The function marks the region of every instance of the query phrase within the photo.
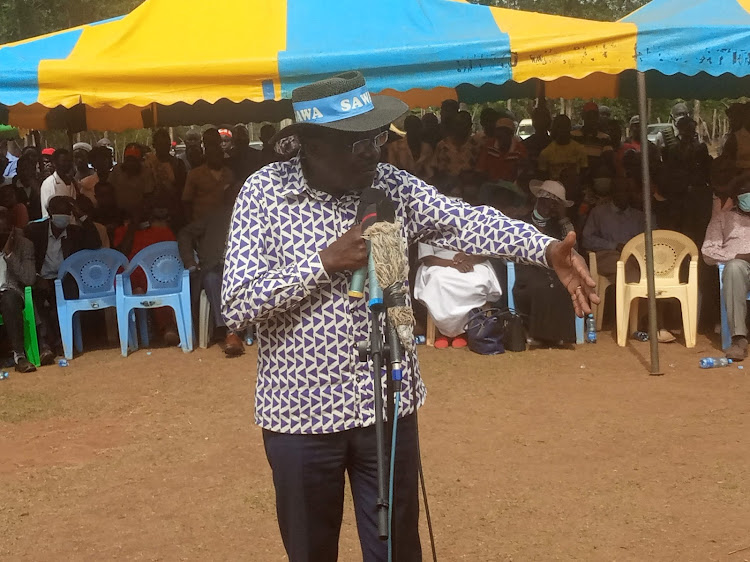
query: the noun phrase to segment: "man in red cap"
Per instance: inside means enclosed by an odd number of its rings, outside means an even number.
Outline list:
[[[136,209],[140,209],[145,195],[153,193],[154,189],[153,177],[149,170],[144,166],[142,150],[136,143],[129,143],[125,149],[123,162],[114,167],[109,177],[109,181],[114,187],[118,207],[129,215]]]
[[[502,180],[514,182],[517,178],[520,170],[527,160],[527,152],[522,139],[515,134],[516,128],[515,122],[508,117],[501,117],[496,121],[492,137],[487,138],[481,150],[477,166],[478,171],[484,173],[492,181]]]
[[[583,124],[580,128],[572,131],[571,138],[584,146],[586,150],[589,161],[588,169],[592,172],[599,169],[600,165],[603,163],[610,167],[614,174],[614,159],[613,144],[609,135],[601,131],[599,126],[600,122],[600,115],[598,105],[592,101],[584,105],[582,114]]]

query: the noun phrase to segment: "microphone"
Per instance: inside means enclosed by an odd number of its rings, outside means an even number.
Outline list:
[[[377,212],[377,221],[368,227],[363,236],[370,241],[370,257],[378,284],[382,288],[384,303],[386,307],[389,321],[395,328],[402,346],[409,351],[414,351],[414,337],[413,332],[415,321],[412,309],[407,303],[406,297],[408,290],[406,286],[409,270],[406,245],[401,233],[401,224],[396,219],[395,207],[391,201],[385,197],[375,205]]]
[[[371,187],[365,189],[361,192],[359,205],[357,215],[357,223],[362,225],[362,231],[365,232],[367,228],[378,220],[377,213],[377,204],[386,198],[385,193],[380,190]],[[348,296],[355,298],[362,298],[364,295],[364,285],[369,273],[369,267],[365,266],[354,272],[349,287]],[[368,255],[370,250],[368,241]]]

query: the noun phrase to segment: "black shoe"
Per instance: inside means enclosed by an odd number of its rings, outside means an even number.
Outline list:
[[[15,367],[15,371],[21,373],[30,373],[36,371],[36,367],[28,361],[27,357],[20,357],[17,361]]]
[[[45,366],[53,364],[55,360],[55,354],[51,349],[47,348],[41,351],[40,356],[40,362],[42,366]]]

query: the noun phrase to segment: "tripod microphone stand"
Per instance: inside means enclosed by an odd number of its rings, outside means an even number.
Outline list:
[[[373,366],[378,495],[377,496],[377,518],[379,538],[383,540],[392,539],[391,521],[393,488],[393,476],[395,452],[395,439],[397,432],[397,418],[398,414],[396,404],[400,399],[402,376],[403,351],[395,327],[386,319],[385,334],[381,329],[381,321],[392,299],[390,290],[385,296],[379,286],[374,270],[373,258],[370,254],[369,279],[371,326],[369,342],[362,342],[358,345],[359,357],[362,362],[372,361]],[[385,443],[385,438],[389,432],[391,439],[391,462],[389,471]],[[383,399],[382,371],[385,366],[387,376],[387,404]],[[384,406],[386,406],[388,422],[388,433],[384,417]],[[391,482],[390,488],[388,484],[389,473]]]

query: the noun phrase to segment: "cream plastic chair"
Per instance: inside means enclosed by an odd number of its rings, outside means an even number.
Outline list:
[[[656,299],[675,298],[680,301],[686,342],[686,347],[691,348],[695,346],[697,334],[698,298],[698,265],[699,253],[697,247],[688,237],[676,232],[665,230],[654,230],[653,235],[653,242],[655,274]],[[617,299],[617,337],[619,346],[624,347],[629,333],[633,332],[637,329],[638,313],[638,299],[648,297],[647,288],[645,254],[645,234],[640,234],[626,244],[617,265],[616,289]],[[625,283],[625,264],[631,255],[637,259],[640,269],[640,280],[636,283]],[[680,268],[683,261],[690,256],[688,283],[681,283],[679,279]]]
[[[592,305],[596,326],[596,331],[598,332],[602,331],[606,291],[612,284],[607,276],[598,275],[598,266],[595,252],[589,252],[589,267],[592,278],[595,280],[596,284],[595,290],[601,301],[599,305]]]

